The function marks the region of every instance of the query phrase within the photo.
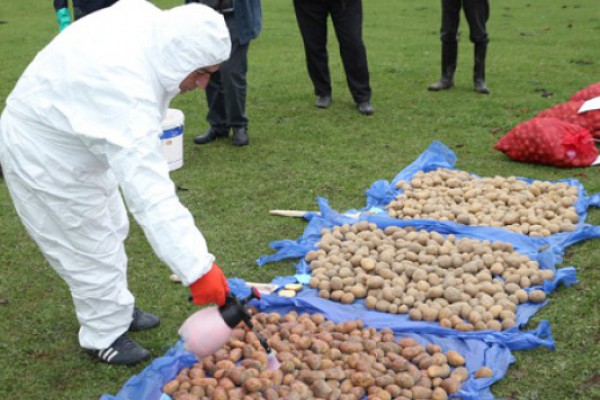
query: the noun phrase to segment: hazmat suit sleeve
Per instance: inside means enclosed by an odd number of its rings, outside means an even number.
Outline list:
[[[208,251],[206,241],[196,226],[192,215],[181,203],[176,194],[174,185],[169,176],[168,164],[162,153],[160,139],[160,118],[149,119],[143,117],[149,113],[130,113],[128,126],[130,130],[123,134],[123,140],[93,147],[107,157],[107,161],[121,188],[123,196],[130,212],[141,227],[158,257],[169,266],[171,270],[181,278],[184,285],[188,286],[208,272],[215,259]]]

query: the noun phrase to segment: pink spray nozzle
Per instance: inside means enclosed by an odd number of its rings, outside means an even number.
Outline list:
[[[240,299],[233,295],[228,295],[224,305],[220,307],[206,307],[192,314],[183,324],[179,332],[185,343],[185,349],[195,354],[199,359],[208,355],[213,354],[224,345],[230,337],[233,330],[243,321],[254,334],[267,354],[267,369],[272,370],[278,369],[280,365],[275,353],[264,338],[255,330],[250,313],[245,304],[252,298],[261,298],[254,292],[247,299]]]

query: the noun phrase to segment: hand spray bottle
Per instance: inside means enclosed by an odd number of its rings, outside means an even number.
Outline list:
[[[266,341],[254,328],[251,317],[246,305],[253,298],[261,299],[260,294],[256,288],[252,288],[251,293],[247,298],[241,299],[231,294],[227,295],[225,305],[218,307],[206,307],[192,314],[183,324],[178,331],[184,342],[184,348],[196,355],[198,359],[214,353],[225,345],[230,338],[234,328],[242,321],[251,329],[267,353],[267,369],[272,370],[278,369],[280,365],[275,354]]]

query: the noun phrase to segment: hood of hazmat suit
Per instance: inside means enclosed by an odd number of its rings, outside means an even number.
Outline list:
[[[0,144],[3,165],[27,184],[52,200],[44,200],[44,207],[51,207],[56,198],[61,211],[60,223],[51,229],[40,225],[46,216],[19,212],[30,233],[49,238],[84,256],[108,252],[122,237],[108,234],[89,221],[102,219],[100,206],[81,212],[102,193],[110,198],[118,185],[130,211],[142,228],[158,257],[180,276],[184,285],[190,285],[210,269],[215,257],[208,252],[204,238],[195,225],[192,215],[178,200],[161,147],[162,122],[170,101],[179,91],[179,84],[191,73],[200,68],[220,64],[230,56],[231,42],[223,17],[208,7],[198,4],[189,4],[162,11],[147,0],[121,0],[114,5],[78,20],[60,33],[32,61],[9,96],[3,117]],[[27,124],[16,135],[11,120]],[[100,279],[89,267],[83,280]],[[53,254],[45,252],[48,259],[61,259],[60,249]],[[19,211],[15,197],[16,185],[12,185],[11,194]],[[127,263],[124,253],[115,263]],[[75,284],[67,279],[73,292]],[[100,247],[98,237],[104,240]]]

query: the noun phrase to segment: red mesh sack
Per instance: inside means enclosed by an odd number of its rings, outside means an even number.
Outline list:
[[[600,96],[600,82],[597,82],[586,87],[576,92],[570,99],[570,101],[583,101],[591,99]]]
[[[559,167],[582,167],[591,165],[598,156],[598,150],[589,131],[583,127],[554,118],[540,118],[536,117],[518,125],[502,137],[493,148],[502,152],[512,159],[518,161],[551,165]]]
[[[559,119],[563,121],[581,126],[589,130],[593,137],[600,139],[600,110],[590,110],[579,114],[578,111],[585,101],[583,100],[579,100],[577,101],[570,101],[558,104],[552,107],[538,113],[536,117],[542,117],[546,118],[551,117]]]

